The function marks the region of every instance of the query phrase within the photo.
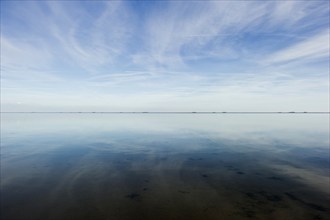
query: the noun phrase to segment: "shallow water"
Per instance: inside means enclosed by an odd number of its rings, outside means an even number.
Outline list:
[[[232,114],[42,114],[1,114],[1,219],[43,220],[50,219],[60,220],[89,219],[225,219],[233,220],[248,219],[330,219],[329,158],[329,114],[270,114],[264,115]]]

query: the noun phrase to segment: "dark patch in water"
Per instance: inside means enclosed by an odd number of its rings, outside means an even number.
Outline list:
[[[256,199],[256,195],[253,193],[248,192],[243,194],[247,195],[246,196],[252,199]]]
[[[237,170],[236,174],[240,174],[241,175],[246,174],[244,172],[238,171]]]
[[[195,158],[189,157],[188,160],[195,161],[199,161],[204,159],[202,158]]]
[[[277,195],[269,195],[265,197],[270,201],[275,202],[277,202],[282,201],[282,197]]]
[[[140,196],[141,195],[136,193],[132,193],[125,196],[125,197],[129,198],[133,200],[139,198]]]
[[[178,192],[182,193],[183,194],[189,194],[191,192],[187,191],[179,190]]]
[[[202,173],[202,177],[207,178],[208,176],[209,175],[203,174]]]
[[[291,199],[297,201],[301,201],[301,200],[297,198],[297,197],[290,193],[286,192],[285,194]]]
[[[299,202],[311,208],[319,211],[325,212],[328,210],[322,206],[307,202],[306,202],[303,200],[297,197],[290,193],[286,192],[285,194],[291,199],[295,201]]]
[[[238,214],[241,216],[248,217],[246,218],[251,218],[255,219],[256,215],[256,212],[252,210],[251,209],[246,207],[242,207],[241,210],[242,211]]]
[[[270,176],[272,177],[268,177],[268,179],[282,181],[283,179],[282,178],[275,176]]]
[[[328,210],[327,209],[321,206],[311,203],[304,203],[307,205],[311,208],[315,209],[316,210],[324,212]]]
[[[313,220],[322,220],[323,218],[319,215],[317,215],[313,217]]]
[[[279,202],[283,200],[281,196],[277,195],[271,194],[265,191],[259,191],[259,193],[269,201],[274,202]]]
[[[264,204],[266,199],[267,201],[274,202],[279,203],[277,202],[282,202],[283,200],[282,196],[274,194],[269,193],[265,191],[259,191],[254,193],[252,192],[246,192],[244,193],[248,198],[253,200],[257,202],[259,204]]]
[[[223,166],[229,170],[231,170],[235,169],[233,166],[229,165],[225,165]]]

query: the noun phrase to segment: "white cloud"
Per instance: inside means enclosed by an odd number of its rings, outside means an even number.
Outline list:
[[[321,32],[314,36],[296,44],[288,47],[272,54],[263,61],[269,64],[270,63],[277,63],[294,61],[298,60],[303,61],[324,58],[329,58],[329,53],[330,49],[329,44],[330,35],[329,34],[329,29]]]
[[[318,66],[309,66],[307,61],[315,61],[329,57],[329,30],[320,31],[326,22],[325,12],[329,9],[319,2],[279,1],[233,1],[179,2],[175,1],[150,3],[144,10],[135,10],[126,2],[116,1],[84,2],[85,6],[71,1],[52,1],[47,3],[27,2],[15,6],[19,12],[16,16],[25,27],[26,32],[20,33],[15,25],[6,24],[1,37],[1,68],[5,94],[2,102],[11,104],[21,102],[20,109],[38,105],[38,103],[70,109],[78,107],[99,110],[211,110],[271,110],[279,106],[303,110],[328,109],[328,79],[324,73],[328,69]],[[261,38],[267,42],[267,37],[274,39],[274,35],[288,41],[280,45],[271,45],[257,42]],[[293,69],[292,62],[300,62],[300,68]],[[87,6],[102,6],[95,9],[89,10]],[[210,67],[206,61],[213,61],[214,66]]]
[[[188,4],[181,2],[171,2],[168,4],[161,4],[161,10],[157,9],[156,11],[152,12],[142,33],[145,38],[143,51],[132,55],[134,63],[149,70],[166,70],[185,69],[189,68],[189,61],[198,61],[207,58],[217,59],[219,60],[231,58],[238,59],[251,59],[251,52],[255,53],[254,56],[258,55],[258,47],[246,54],[244,54],[246,45],[239,46],[241,42],[237,40],[242,35],[249,33],[258,33],[271,36],[278,34],[289,36],[293,38],[301,37],[301,33],[296,33],[306,28],[315,25],[314,20],[319,20],[318,15],[326,14],[327,10],[325,5],[312,2],[276,1],[265,2],[255,1],[238,2],[218,1],[212,2],[191,2]],[[284,33],[275,31],[281,29],[286,31]],[[265,51],[259,51],[261,57]]]
[[[91,73],[97,73],[97,68],[107,64],[112,64],[116,61],[117,57],[122,55],[127,52],[126,44],[128,39],[130,38],[133,30],[132,26],[134,22],[127,8],[123,2],[97,2],[96,4],[103,6],[103,11],[97,15],[89,15],[87,11],[83,11],[81,8],[75,9],[79,12],[76,16],[71,14],[71,10],[66,8],[57,2],[50,2],[49,5],[55,15],[62,14],[67,20],[57,23],[50,23],[49,27],[53,35],[58,41],[61,47],[71,60],[84,69]],[[77,16],[88,16],[84,19],[77,19]],[[90,24],[87,24],[90,20],[94,21]]]
[[[32,68],[44,68],[50,65],[53,58],[51,52],[42,47],[44,43],[40,42],[39,47],[34,45],[30,42],[23,42],[25,41],[11,39],[1,34],[1,66],[4,68],[19,69],[24,70]]]

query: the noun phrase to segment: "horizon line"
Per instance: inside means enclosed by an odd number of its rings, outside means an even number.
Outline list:
[[[33,114],[40,113],[53,113],[62,114],[69,113],[74,114],[72,113],[85,114],[108,114],[106,113],[113,114],[166,114],[330,114],[330,112],[324,111],[54,111],[50,112],[28,111],[21,111],[19,112],[0,112],[0,114],[3,113],[29,113]]]

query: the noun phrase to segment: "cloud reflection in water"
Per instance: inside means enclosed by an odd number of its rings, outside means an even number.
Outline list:
[[[2,114],[3,128],[1,132],[1,175],[2,219],[184,219],[277,219],[326,219],[329,214],[329,170],[329,115],[169,115],[145,114],[141,115],[99,114]]]

